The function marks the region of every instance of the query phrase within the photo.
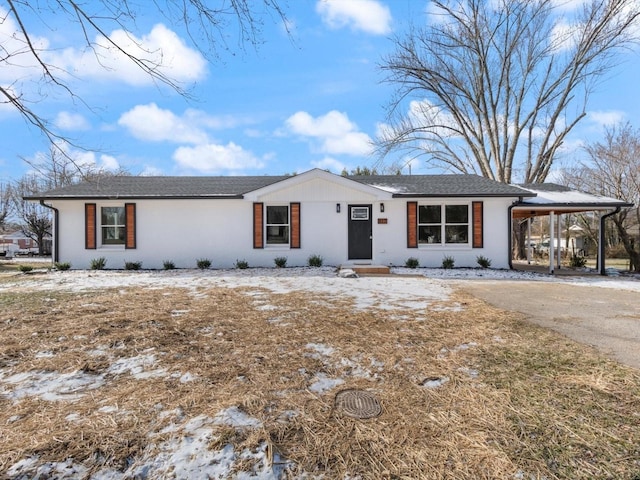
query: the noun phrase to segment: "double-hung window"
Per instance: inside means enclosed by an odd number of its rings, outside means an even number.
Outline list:
[[[469,244],[469,228],[470,223],[469,206],[466,204],[436,204],[432,205],[418,205],[418,243],[426,245],[429,244],[439,245],[446,244]]]
[[[290,241],[290,228],[289,205],[273,205],[271,206],[266,206],[266,245],[288,245]]]
[[[111,207],[101,207],[101,233],[102,245],[125,245],[125,206]]]
[[[93,249],[104,247],[122,246],[126,249],[136,249],[136,203],[126,203],[120,206],[99,206],[94,203],[85,203],[85,249]]]

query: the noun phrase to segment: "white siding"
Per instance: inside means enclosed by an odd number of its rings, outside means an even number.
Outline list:
[[[347,262],[348,246],[348,204],[371,204],[373,227],[373,264],[402,266],[409,257],[417,257],[422,266],[439,267],[445,255],[454,256],[456,267],[475,267],[477,255],[482,255],[490,259],[494,268],[508,268],[508,208],[513,199],[463,199],[466,201],[480,200],[484,202],[484,248],[474,249],[470,246],[422,246],[418,248],[407,248],[407,199],[385,199],[381,202],[365,191],[348,189],[341,185],[316,179],[281,190],[268,192],[256,199],[264,204],[301,202],[301,248],[277,247],[253,248],[253,201],[247,200],[126,200],[136,204],[136,249],[126,250],[122,247],[101,247],[99,226],[97,232],[98,248],[94,250],[85,249],[84,201],[53,201],[53,206],[59,209],[59,260],[71,262],[73,268],[88,268],[92,259],[102,257],[107,258],[107,268],[122,269],[125,261],[142,262],[142,268],[161,269],[165,260],[173,261],[178,268],[196,268],[196,259],[205,258],[211,259],[213,268],[230,268],[238,260],[245,260],[253,267],[261,266],[273,267],[275,257],[284,256],[288,258],[287,266],[305,266],[310,255],[317,254],[323,257],[326,265],[339,265]],[[124,201],[96,202],[98,217],[102,206],[124,205]],[[447,202],[451,199],[429,199],[429,203],[441,201]],[[378,224],[378,218],[386,218],[387,224]],[[380,211],[380,203],[385,204],[385,212]],[[338,202],[341,206],[340,213],[335,211]]]
[[[376,200],[376,196],[372,194],[348,188],[336,182],[331,182],[316,178],[296,184],[292,186],[258,196],[259,201],[270,202],[289,202],[293,201],[312,202],[325,202],[334,204],[338,202],[365,203],[370,203]]]
[[[409,257],[416,257],[423,267],[440,267],[444,256],[454,257],[456,267],[478,267],[477,256],[484,256],[491,260],[493,268],[509,268],[508,241],[508,208],[514,199],[496,198],[485,199],[481,198],[458,199],[431,198],[427,199],[397,199],[385,202],[385,213],[379,213],[379,209],[374,208],[373,243],[375,264],[403,266]],[[466,245],[421,245],[417,248],[407,248],[407,201],[416,201],[420,204],[455,203],[468,203],[470,206],[472,201],[483,201],[484,215],[483,237],[484,239],[483,248],[472,248],[470,243]],[[376,217],[388,218],[388,224],[377,224]]]

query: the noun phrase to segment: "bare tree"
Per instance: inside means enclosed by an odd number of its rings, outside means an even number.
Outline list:
[[[4,184],[0,184],[0,229],[3,229],[9,216],[11,204],[11,191],[9,185]]]
[[[588,0],[576,11],[559,11],[560,2],[553,0],[433,0],[434,13],[427,27],[413,29],[404,37],[395,39],[395,52],[384,59],[381,67],[388,75],[387,80],[397,86],[397,93],[390,106],[388,127],[377,141],[382,160],[391,150],[406,149],[412,156],[426,157],[428,163],[463,173],[476,173],[501,182],[511,183],[516,169],[523,183],[537,183],[545,180],[560,147],[568,134],[584,116],[587,100],[595,85],[619,58],[619,53],[633,41],[633,27],[638,21],[638,3],[634,0]],[[408,113],[403,112],[410,100]]]
[[[44,191],[62,187],[76,183],[82,180],[89,181],[106,176],[125,175],[130,175],[129,171],[120,167],[116,170],[109,170],[101,167],[90,161],[84,161],[69,153],[66,146],[60,144],[59,141],[51,145],[47,154],[38,155],[34,158],[19,157],[32,169],[30,176],[37,180],[40,191]]]
[[[31,172],[17,181],[9,188],[11,209],[24,235],[37,242],[41,254],[43,254],[44,239],[51,235],[52,222],[50,209],[31,201],[24,200],[24,197],[33,196],[41,192],[73,184],[83,180],[88,181],[96,180],[105,176],[122,175],[130,175],[127,171],[120,169],[113,171],[106,170],[90,162],[84,162],[69,155],[64,148],[58,144],[52,144],[48,154],[34,159],[23,159],[31,168]]]
[[[44,239],[52,234],[51,230],[52,226],[51,214],[50,209],[44,207],[36,203],[23,200],[23,196],[34,195],[42,190],[42,180],[35,175],[30,174],[15,182],[11,187],[11,199],[13,206],[13,210],[22,232],[27,237],[33,240],[37,243],[39,249],[39,253],[43,255]]]
[[[154,8],[172,24],[185,28],[192,45],[209,59],[215,59],[221,50],[236,50],[228,45],[233,29],[237,33],[239,49],[247,43],[257,45],[261,40],[261,30],[265,16],[271,16],[284,20],[284,13],[277,0],[217,0],[205,2],[201,0],[154,0],[150,3],[127,0],[99,0],[95,2],[78,2],[74,0],[41,0],[34,2],[19,0],[6,0],[6,6],[0,6],[0,25],[10,22],[16,26],[10,42],[0,44],[0,69],[24,69],[26,75],[33,77],[33,69],[37,71],[39,88],[25,93],[17,78],[12,84],[0,84],[0,103],[6,103],[17,109],[25,120],[44,134],[56,146],[61,139],[66,140],[36,108],[49,88],[64,92],[74,100],[79,100],[68,79],[73,77],[73,72],[64,71],[64,66],[51,61],[51,51],[30,31],[28,20],[40,21],[42,26],[48,27],[52,18],[65,19],[68,32],[77,33],[83,40],[84,45],[75,45],[93,53],[97,62],[107,68],[104,59],[114,53],[123,56],[157,83],[166,85],[183,95],[188,93],[184,86],[163,68],[163,52],[149,51],[136,37],[137,19],[144,17],[145,9]],[[125,31],[124,37],[109,35],[115,30]]]
[[[624,209],[611,217],[618,237],[630,259],[631,269],[640,273],[640,130],[634,128],[628,123],[606,129],[603,141],[590,143],[584,147],[590,160],[575,170],[571,178],[571,185],[588,191],[606,196],[620,199],[635,204],[634,208]]]

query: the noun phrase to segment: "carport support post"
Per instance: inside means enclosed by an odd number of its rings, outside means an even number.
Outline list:
[[[553,246],[555,234],[554,230],[555,224],[555,212],[551,210],[550,215],[550,233],[549,238],[550,236],[549,249],[549,273],[552,274],[554,273],[554,246]]]
[[[556,241],[557,248],[557,266],[559,270],[561,267],[561,253],[562,249],[561,244],[562,237],[561,226],[561,214],[558,214],[557,219],[557,243]]]
[[[528,264],[531,264],[531,217],[528,217],[527,220],[527,260]]]

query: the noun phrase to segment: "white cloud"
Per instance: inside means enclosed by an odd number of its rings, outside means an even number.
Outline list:
[[[318,168],[325,170],[328,170],[334,173],[341,173],[347,166],[343,163],[331,157],[326,157],[321,160],[317,161],[312,161],[311,164],[313,167]]]
[[[390,33],[392,16],[388,7],[375,0],[318,0],[316,4],[316,11],[321,17],[323,22],[333,29],[337,29],[349,26],[355,30],[360,30],[364,32],[379,35],[384,35]]]
[[[565,12],[572,12],[577,10],[585,5],[585,0],[551,0],[553,5],[557,10]]]
[[[180,117],[167,109],[162,109],[154,103],[143,105],[138,105],[121,115],[117,125],[124,127],[137,139],[157,142],[164,141],[179,143],[202,144],[210,141],[206,130],[216,130],[235,127],[240,124],[251,123],[251,119],[247,118],[230,116],[212,116],[199,110],[187,109]]]
[[[367,134],[358,131],[357,125],[351,122],[346,114],[333,110],[322,116],[314,118],[306,112],[301,111],[294,114],[286,120],[286,126],[291,133],[305,137],[314,138],[320,141],[318,148],[320,152],[330,154],[369,155],[372,151],[371,139]]]
[[[81,114],[76,114],[69,112],[63,111],[58,113],[54,122],[57,127],[62,130],[87,130],[91,127],[89,123]]]
[[[188,47],[177,34],[161,24],[156,24],[149,33],[139,38],[132,34],[123,30],[114,30],[108,39],[99,35],[94,41],[94,49],[65,48],[61,53],[48,51],[47,61],[67,71],[74,76],[111,79],[116,79],[131,85],[140,86],[152,84],[153,79],[128,58],[125,54],[113,47],[112,42],[118,45],[128,54],[141,59],[150,66],[157,65],[159,72],[178,82],[192,82],[203,78],[206,74],[206,61],[200,53]]]
[[[112,156],[104,154],[98,155],[94,152],[89,152],[69,151],[68,153],[80,169],[84,167],[94,167],[101,170],[112,171],[117,171],[120,167],[118,160]]]
[[[427,132],[443,137],[454,137],[453,129],[457,128],[457,124],[451,113],[426,99],[421,101],[411,101],[409,106],[408,117],[413,125],[431,125],[431,127],[423,129]]]
[[[161,176],[163,175],[163,171],[159,168],[155,166],[151,165],[145,165],[144,169],[143,170],[140,175],[143,176]]]
[[[600,127],[607,127],[614,126],[624,121],[626,117],[625,113],[621,111],[612,110],[610,111],[592,111],[588,112],[587,117],[590,122],[596,124]]]
[[[254,168],[262,168],[265,164],[250,152],[230,141],[227,145],[211,144],[204,144],[191,147],[179,147],[174,153],[173,157],[179,166],[188,170],[194,170],[201,173],[214,174],[226,171],[226,172]]]
[[[71,160],[79,172],[88,169],[97,169],[109,171],[116,171],[120,169],[120,165],[117,159],[111,155],[103,154],[97,154],[97,152],[74,149],[71,145],[64,141],[57,141],[56,148],[60,149],[69,160]],[[48,163],[50,156],[50,152],[35,152],[34,158],[37,163]]]
[[[145,105],[139,105],[124,113],[118,121],[119,125],[127,128],[134,137],[143,140],[159,142],[165,141],[194,144],[204,143],[208,141],[208,135],[197,124],[194,119],[197,115],[186,114],[181,118],[169,110],[160,108],[154,103]]]
[[[580,23],[569,23],[565,18],[560,18],[555,23],[551,32],[550,39],[551,48],[556,52],[568,51],[576,46],[581,34],[581,30],[585,27]]]
[[[19,26],[4,8],[0,7],[0,43],[2,52],[1,57],[6,60],[2,61],[2,68],[0,68],[0,82],[19,82],[27,78],[33,78],[41,74],[41,69],[33,55],[25,38],[21,31]],[[35,50],[42,52],[49,50],[49,43],[46,38],[33,35],[29,38]]]

